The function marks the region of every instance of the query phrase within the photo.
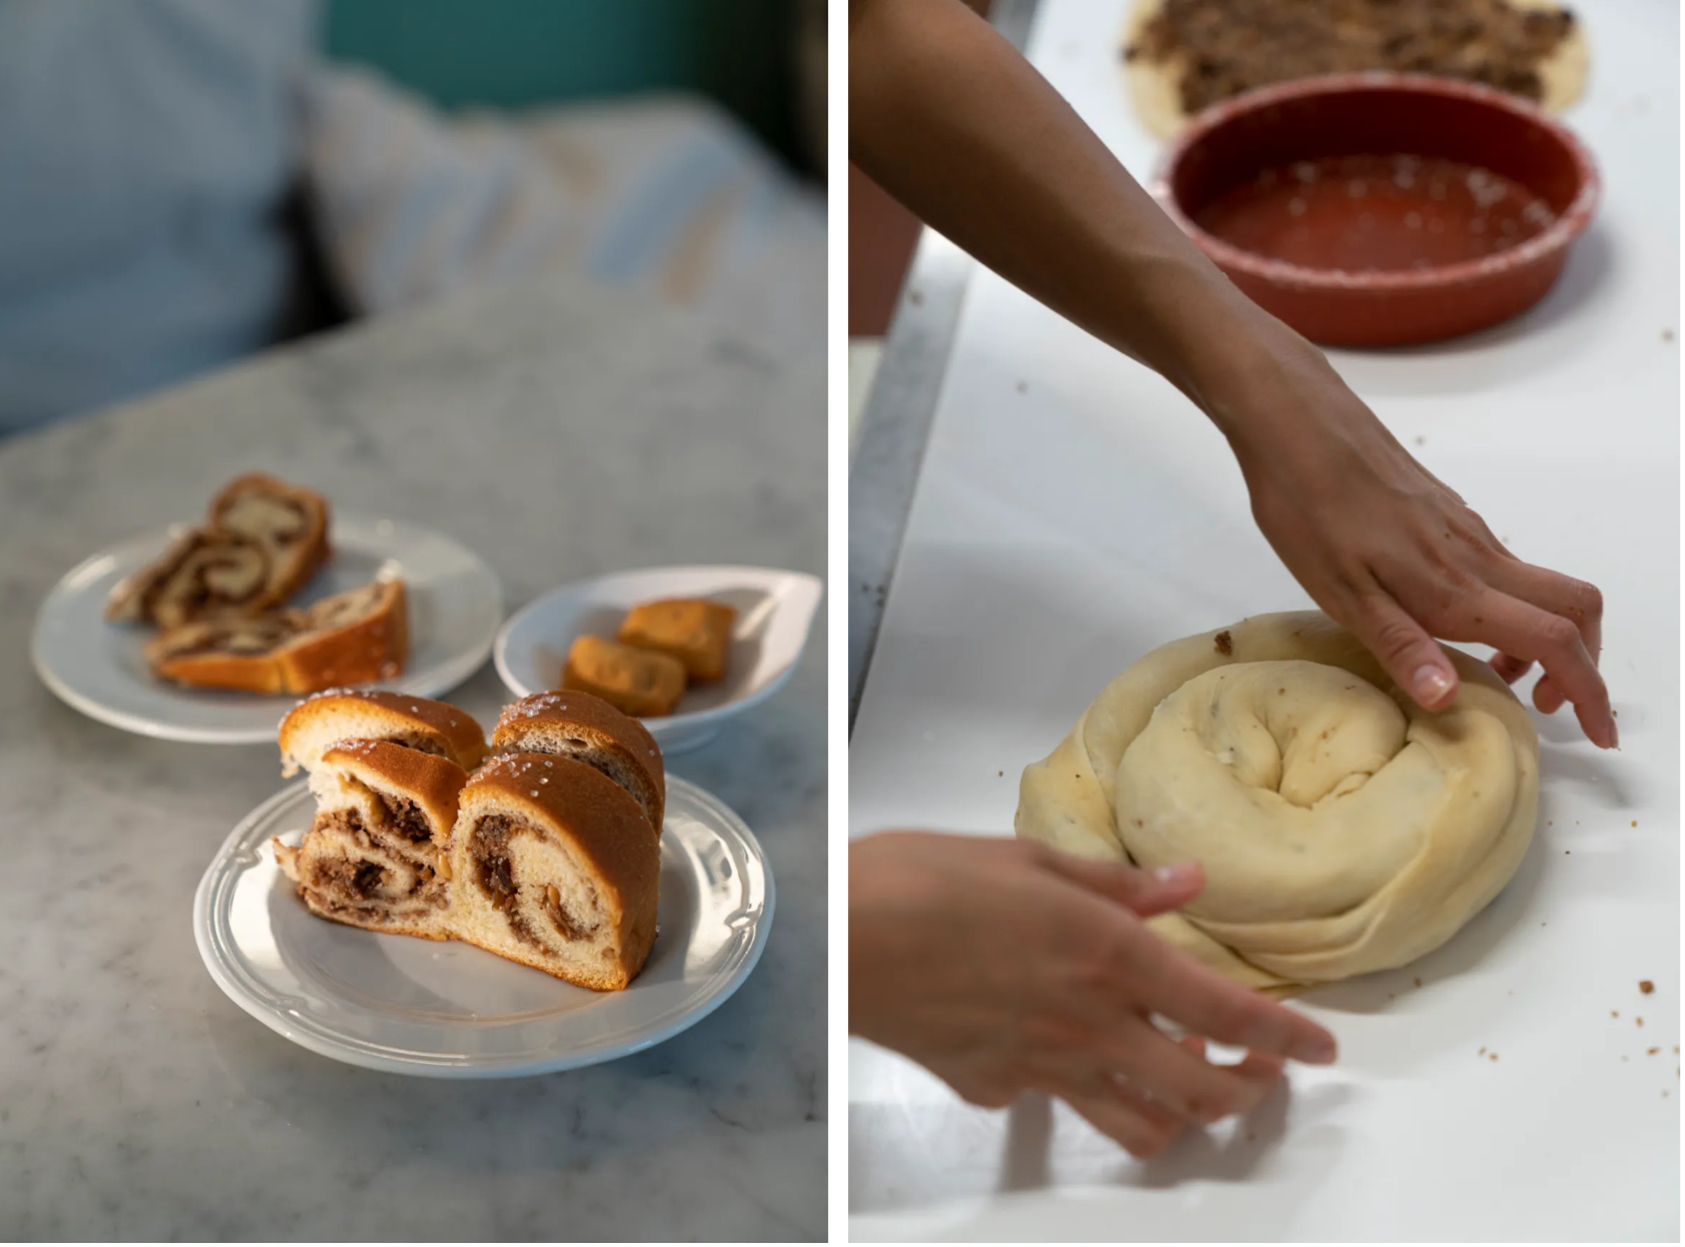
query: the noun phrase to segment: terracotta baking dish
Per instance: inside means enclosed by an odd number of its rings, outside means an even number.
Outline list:
[[[1490,89],[1438,78],[1376,72],[1307,79],[1251,91],[1197,115],[1169,152],[1155,191],[1164,208],[1237,285],[1262,306],[1315,342],[1331,346],[1370,347],[1422,343],[1471,332],[1515,316],[1541,300],[1560,274],[1571,246],[1588,225],[1599,196],[1599,177],[1588,153],[1569,131],[1526,102]]]

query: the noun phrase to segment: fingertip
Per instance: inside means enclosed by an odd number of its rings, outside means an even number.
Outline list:
[[[1203,889],[1205,881],[1202,867],[1197,861],[1175,863],[1152,870],[1152,876],[1161,896],[1168,900],[1174,898],[1174,904],[1182,904],[1196,896]]]
[[[1338,1049],[1334,1036],[1318,1028],[1317,1032],[1309,1035],[1300,1040],[1288,1054],[1291,1058],[1303,1064],[1318,1065],[1332,1065],[1338,1058]]]
[[[1418,666],[1411,675],[1408,688],[1414,700],[1424,709],[1434,711],[1443,709],[1454,700],[1458,687],[1457,675],[1449,663],[1427,662]]]

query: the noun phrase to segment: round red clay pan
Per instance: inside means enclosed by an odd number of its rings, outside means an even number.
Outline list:
[[[1539,301],[1557,280],[1572,244],[1587,227],[1599,197],[1599,178],[1589,154],[1569,131],[1526,102],[1488,88],[1437,78],[1376,72],[1305,79],[1252,91],[1199,114],[1171,148],[1155,192],[1161,204],[1212,260],[1253,300],[1310,339],[1326,346],[1377,347],[1430,342],[1471,332],[1514,317]]]

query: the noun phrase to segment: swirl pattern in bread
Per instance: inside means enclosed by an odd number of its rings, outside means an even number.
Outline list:
[[[518,752],[495,758],[474,774],[460,796],[460,810],[448,849],[454,885],[451,920],[457,938],[594,991],[623,989],[642,968],[656,935],[660,864],[659,835],[629,791],[594,768],[570,758]]]
[[[1090,858],[1128,860],[1147,868],[1195,859],[1205,868],[1206,888],[1184,911],[1152,920],[1162,935],[1236,981],[1279,991],[1404,965],[1440,946],[1497,895],[1521,863],[1535,826],[1538,784],[1538,739],[1525,709],[1487,664],[1447,648],[1462,681],[1457,701],[1443,713],[1424,712],[1393,683],[1357,639],[1317,611],[1259,616],[1218,632],[1176,641],[1144,657],[1107,686],[1052,755],[1024,771],[1016,822],[1017,834]]]

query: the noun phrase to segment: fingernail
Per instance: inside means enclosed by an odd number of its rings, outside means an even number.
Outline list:
[[[1619,737],[1618,726],[1611,720],[1610,735],[1610,748],[1614,749],[1619,747]]]
[[[1337,1047],[1332,1037],[1320,1037],[1305,1041],[1295,1055],[1297,1060],[1307,1064],[1324,1065],[1333,1063],[1337,1055]]]
[[[1419,667],[1412,677],[1412,687],[1418,700],[1425,704],[1435,704],[1444,698],[1454,687],[1452,681],[1440,667],[1430,664]]]
[[[1176,888],[1184,886],[1195,881],[1200,867],[1193,863],[1176,863],[1171,865],[1154,868],[1153,875],[1157,882],[1165,887]]]

